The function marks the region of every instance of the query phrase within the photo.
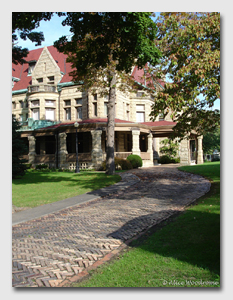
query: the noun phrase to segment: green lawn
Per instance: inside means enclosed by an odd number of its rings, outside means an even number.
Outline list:
[[[81,171],[80,173],[62,172],[52,172],[44,170],[43,171],[27,170],[25,175],[20,179],[14,179],[12,182],[12,201],[15,206],[20,207],[34,207],[45,204],[54,202],[85,193],[108,186],[120,181],[121,177],[118,175],[106,175],[105,173],[89,171]]]
[[[164,223],[163,226],[156,227],[149,232],[146,237],[132,243],[128,249],[111,262],[107,263],[91,272],[90,278],[80,283],[73,284],[72,287],[220,287],[220,162],[214,162],[201,165],[183,167],[179,169],[206,176],[212,180],[211,188],[209,192],[198,200],[197,204],[186,210],[186,212]]]

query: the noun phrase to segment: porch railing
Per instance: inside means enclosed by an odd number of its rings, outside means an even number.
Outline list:
[[[141,152],[141,156],[142,160],[150,160],[150,153],[146,152]]]
[[[128,156],[132,154],[132,152],[116,152],[114,153],[115,157],[126,159]],[[146,152],[141,152],[140,157],[141,155],[142,160],[150,160],[150,153]],[[106,153],[103,154],[103,158],[105,161],[106,157]]]
[[[39,85],[32,85],[28,86],[28,89],[29,93],[42,92],[56,92],[56,86],[54,85],[50,85],[43,84]]]
[[[36,155],[35,158],[35,162],[36,164],[45,163],[54,163],[55,161],[55,154],[39,154],[41,155]]]
[[[115,152],[115,157],[116,157],[120,158],[125,159],[130,155],[133,153],[131,152]]]
[[[80,153],[78,154],[78,158],[80,162],[88,162],[92,161],[91,153],[89,152],[87,153]],[[76,160],[76,153],[68,153],[67,156],[67,162],[75,162]]]

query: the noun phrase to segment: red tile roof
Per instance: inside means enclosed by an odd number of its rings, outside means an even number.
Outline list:
[[[136,65],[133,70],[132,75],[134,77],[135,81],[139,82],[141,84],[149,87],[152,88],[154,87],[154,85],[151,79],[151,77],[149,73],[146,73],[146,78],[144,76],[144,69],[139,69]],[[165,83],[165,82],[160,79],[156,78],[156,82],[157,82],[164,87]],[[145,70],[149,69],[148,68],[147,64],[145,67]],[[145,78],[146,79],[146,83],[145,80]]]
[[[19,65],[12,64],[12,76],[20,79],[17,83],[16,81],[12,90],[15,91],[25,89],[27,89],[28,85],[31,85],[31,76],[28,76],[28,63],[24,63],[23,65],[17,64]],[[61,81],[61,83],[71,82],[73,77],[68,74],[72,71],[71,64],[71,63],[66,62],[67,57],[68,56],[64,54],[59,52],[58,51],[54,46],[49,46],[47,47],[52,56],[57,63],[61,71],[61,72],[65,73]],[[39,58],[42,52],[43,48],[38,48],[40,49],[31,50],[28,55],[25,59],[27,62],[35,60],[38,61]],[[132,73],[132,75],[136,81],[144,85],[144,81],[142,78],[144,71],[143,69],[139,69],[135,67]],[[158,79],[157,81],[163,86],[164,86],[164,82]],[[152,82],[149,79],[149,75],[147,75],[147,84]]]
[[[167,121],[162,121],[148,122],[144,122],[140,123],[129,121],[119,119],[115,119],[115,123],[118,124],[124,123],[129,124],[135,124],[134,126],[139,124],[144,125],[151,127],[168,126],[175,126],[176,124],[175,122]],[[102,123],[107,123],[107,118],[97,118],[93,119],[88,119],[77,122],[79,123],[79,125],[89,124]],[[48,129],[54,129],[65,126],[73,126],[75,122],[76,121],[71,121],[69,122],[64,122],[49,126],[48,126],[44,128],[40,128],[39,130]]]

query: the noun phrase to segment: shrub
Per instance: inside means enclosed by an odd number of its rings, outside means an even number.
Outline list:
[[[118,158],[120,157],[115,157],[114,159],[115,165],[115,169],[118,170],[118,169],[125,170],[129,170],[134,168],[132,166],[129,160],[128,162],[126,159]],[[98,168],[99,171],[106,171],[106,160],[102,163],[101,167]]]
[[[164,164],[174,163],[178,163],[180,162],[180,158],[178,157],[179,158],[174,158],[167,155],[162,155],[164,156],[160,156],[159,161],[159,163]]]
[[[122,170],[128,170],[133,169],[133,167],[130,161],[129,160],[123,159],[121,165]]]
[[[142,166],[142,160],[140,156],[131,154],[131,156],[130,154],[127,158],[128,162],[129,160],[133,168],[143,167]]]
[[[35,169],[38,170],[44,169],[48,169],[49,166],[46,164],[39,164],[41,165],[36,165]]]
[[[27,169],[31,169],[32,168],[32,164],[30,163],[26,163],[24,164],[26,168]]]
[[[216,156],[217,157],[213,157],[211,160],[211,162],[220,161],[220,157]]]

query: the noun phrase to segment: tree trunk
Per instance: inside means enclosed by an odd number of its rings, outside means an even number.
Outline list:
[[[116,76],[115,71],[110,71],[110,78],[111,78],[109,94],[108,112],[107,131],[107,139],[106,160],[106,174],[113,175],[115,172],[114,151],[114,137],[115,131],[114,133],[115,127],[115,110],[116,90]]]

